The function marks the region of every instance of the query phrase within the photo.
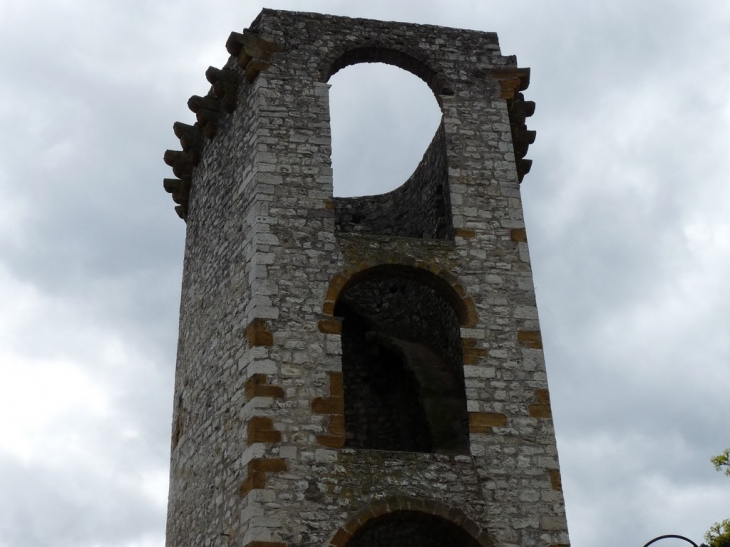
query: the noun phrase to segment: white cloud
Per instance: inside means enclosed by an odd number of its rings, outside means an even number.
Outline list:
[[[533,67],[528,99],[537,101],[537,113],[527,122],[539,135],[528,156],[536,161],[523,189],[573,544],[601,547],[619,542],[638,547],[655,535],[675,531],[697,539],[712,522],[725,517],[730,498],[726,480],[712,470],[708,457],[729,445],[725,391],[730,379],[730,296],[725,282],[730,268],[730,56],[730,4],[724,1],[692,2],[468,2],[317,1],[308,3],[278,0],[270,6],[498,31],[504,54],[517,54],[521,65]],[[0,119],[5,129],[0,138],[0,430],[0,546],[160,546],[163,534],[176,325],[184,231],[160,182],[170,172],[160,159],[165,148],[177,148],[171,124],[194,119],[184,105],[189,95],[206,93],[205,68],[225,62],[227,33],[247,27],[262,6],[231,2],[58,2],[5,0],[0,5]],[[427,88],[418,81],[412,93],[425,91],[423,104],[392,81],[371,92],[403,100],[417,109],[435,104]],[[403,130],[402,106],[390,131],[400,140],[412,140]],[[366,111],[360,129],[387,127],[381,119],[369,125]],[[364,67],[354,67],[335,77],[354,75]]]

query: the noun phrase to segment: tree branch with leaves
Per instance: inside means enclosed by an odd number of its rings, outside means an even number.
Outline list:
[[[730,519],[726,519],[714,524],[705,535],[705,539],[710,547],[730,547]],[[726,450],[721,454],[710,459],[717,471],[724,472],[725,475],[730,476],[730,448]]]

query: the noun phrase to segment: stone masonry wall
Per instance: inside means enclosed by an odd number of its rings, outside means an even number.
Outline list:
[[[200,522],[207,522],[216,529],[226,530],[229,510],[219,501],[238,489],[230,485],[238,481],[236,463],[247,444],[241,432],[246,426],[238,412],[244,403],[243,387],[246,379],[237,364],[246,348],[241,346],[241,326],[245,321],[247,304],[253,299],[250,277],[265,259],[263,254],[253,252],[253,241],[256,237],[254,211],[263,212],[263,204],[255,203],[253,166],[248,162],[229,162],[226,156],[251,157],[254,153],[259,132],[254,86],[244,86],[239,96],[239,115],[226,118],[220,130],[241,135],[233,144],[221,139],[208,143],[202,168],[196,169],[191,198],[195,205],[191,208],[187,230],[175,389],[174,427],[168,512],[178,517],[168,520],[167,537],[175,544],[180,537],[201,529]]]
[[[243,547],[346,546],[358,519],[374,518],[402,507],[451,521],[482,546],[565,546],[568,541],[560,479],[507,103],[527,82],[513,57],[501,56],[495,34],[437,27],[265,10],[246,33],[232,37],[227,76],[237,79],[234,108],[196,112],[208,136],[191,176],[189,200],[186,204],[187,232],[176,379],[167,546]],[[465,395],[469,421],[469,454],[443,454],[345,448],[341,326],[334,314],[334,304],[347,279],[371,267],[397,264],[449,288],[448,301],[458,304]],[[441,104],[448,182],[442,186],[453,229],[444,238],[429,229],[417,237],[337,230],[333,198],[327,78],[349,64],[368,61],[393,63],[425,79]],[[229,101],[231,88],[227,80],[212,90]]]

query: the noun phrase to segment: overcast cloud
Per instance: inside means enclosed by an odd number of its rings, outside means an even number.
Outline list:
[[[503,53],[532,68],[532,83],[526,94],[538,107],[528,126],[539,134],[528,155],[535,162],[522,187],[557,431],[571,537],[574,547],[640,547],[655,535],[678,532],[699,541],[711,523],[730,516],[730,483],[713,470],[708,458],[730,445],[730,290],[726,287],[730,262],[730,4],[725,0],[503,1],[437,0],[291,1],[268,2],[267,7],[497,31]],[[0,547],[161,547],[164,541],[171,409],[184,229],[161,182],[172,173],[162,160],[164,149],[180,147],[171,130],[173,121],[193,122],[186,98],[207,92],[204,69],[226,63],[226,36],[249,25],[264,5],[257,2],[210,1],[2,0],[0,7],[0,337]],[[405,179],[423,152],[439,116],[434,99],[421,81],[390,67],[355,66],[331,79],[336,192],[342,195],[378,191]],[[377,139],[385,128],[393,140]]]

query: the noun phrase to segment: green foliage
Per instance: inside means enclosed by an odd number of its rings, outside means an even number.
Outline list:
[[[730,477],[730,447],[729,449],[725,449],[723,453],[715,457],[711,458],[711,460],[717,471],[721,471],[724,467],[724,473]]]
[[[705,540],[710,547],[730,547],[730,519],[726,519],[718,523],[715,523],[708,531],[705,535]]]
[[[718,523],[715,523],[708,531],[705,535],[705,540],[710,547],[730,547],[730,519],[726,519]],[[725,449],[723,453],[712,458],[711,461],[717,471],[723,471],[726,475],[730,476],[730,449]]]

